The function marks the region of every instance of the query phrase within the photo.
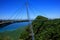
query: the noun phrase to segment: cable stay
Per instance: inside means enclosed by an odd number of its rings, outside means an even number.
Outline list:
[[[8,19],[8,21],[9,19],[16,19],[18,17],[18,14],[19,12],[18,11],[20,10],[20,14],[22,11],[24,7],[24,5],[21,8],[17,8],[17,10],[15,10],[15,12]],[[18,13],[17,13],[18,12]]]

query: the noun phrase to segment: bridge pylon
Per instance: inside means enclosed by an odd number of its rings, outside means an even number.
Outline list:
[[[34,35],[32,25],[30,18],[30,17],[28,9],[28,0],[26,2],[26,6],[27,16],[29,21],[30,27],[31,32],[32,40],[34,40]]]

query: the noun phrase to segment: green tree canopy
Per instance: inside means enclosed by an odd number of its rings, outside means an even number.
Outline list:
[[[60,40],[60,19],[48,19],[48,18],[42,16],[37,16],[35,19],[35,20],[32,21],[33,30],[34,30],[34,37],[35,37],[35,40]],[[24,40],[31,40],[31,38],[29,34],[30,29],[27,28],[26,30],[25,33],[23,33],[21,36],[23,40],[24,39]],[[24,38],[22,37],[23,34]],[[28,32],[27,29],[29,30]],[[26,34],[27,32],[28,34]],[[24,34],[26,34],[25,36]],[[25,38],[25,39],[24,39]]]

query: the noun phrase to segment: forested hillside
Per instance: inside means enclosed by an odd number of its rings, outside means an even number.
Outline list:
[[[33,19],[32,25],[33,27],[35,40],[60,40],[60,19],[49,19],[45,17],[41,16],[37,16],[35,19],[34,21]],[[21,33],[20,39],[27,40],[31,40],[31,34],[30,36],[31,31],[30,31],[29,27],[27,27],[24,32]]]

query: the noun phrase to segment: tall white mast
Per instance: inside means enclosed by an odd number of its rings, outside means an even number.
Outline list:
[[[34,35],[32,25],[30,18],[29,12],[28,9],[28,0],[26,2],[26,6],[27,16],[30,24],[30,28],[31,32],[32,40],[34,40]]]

